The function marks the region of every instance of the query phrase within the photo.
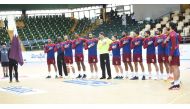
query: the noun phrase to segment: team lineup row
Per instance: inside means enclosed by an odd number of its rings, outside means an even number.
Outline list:
[[[169,28],[162,28],[164,29],[159,28],[156,32],[156,36],[151,36],[149,31],[144,32],[145,38],[140,36],[138,31],[133,32],[129,35],[124,32],[122,33],[123,37],[121,39],[117,39],[117,36],[113,36],[110,40],[103,32],[99,33],[99,38],[95,38],[90,33],[88,39],[82,38],[75,32],[75,40],[69,40],[68,36],[64,36],[64,41],[63,43],[60,37],[56,40],[59,41],[55,44],[52,43],[51,39],[48,39],[48,43],[44,47],[44,52],[47,53],[48,74],[47,78],[51,78],[50,74],[51,70],[50,64],[53,64],[56,73],[57,68],[55,62],[55,58],[54,53],[57,52],[57,63],[59,72],[59,76],[62,77],[62,65],[66,77],[72,71],[74,75],[75,71],[73,65],[73,56],[72,49],[76,50],[75,51],[75,61],[77,64],[79,74],[76,78],[86,78],[86,68],[84,64],[84,60],[83,49],[88,50],[88,60],[92,74],[92,77],[97,77],[98,69],[96,63],[98,62],[97,57],[97,50],[99,51],[100,57],[100,65],[102,72],[102,76],[100,79],[106,79],[106,70],[109,77],[107,79],[112,79],[111,73],[109,57],[109,51],[112,51],[113,58],[112,63],[115,69],[117,76],[113,79],[123,79],[124,76],[129,78],[132,80],[137,80],[140,76],[138,68],[138,64],[140,65],[142,73],[141,72],[142,80],[151,79],[149,78],[156,79],[166,79],[171,78],[174,74],[174,82],[172,82],[172,86],[169,88],[171,89],[180,87],[179,83],[179,70],[180,62],[179,43],[181,40],[181,36],[175,32],[176,27],[177,26],[171,23]],[[146,49],[146,56],[148,68],[148,73],[145,73],[142,57],[142,48]],[[123,70],[121,66],[121,54],[125,66],[126,75],[123,75]],[[151,64],[153,64],[156,70],[156,73],[152,72]],[[156,55],[155,47],[158,47],[158,58],[156,60]],[[167,74],[163,72],[164,66],[166,70]],[[119,53],[121,48],[123,53]],[[159,65],[158,69],[157,60],[158,60]],[[133,66],[131,62],[134,62],[134,68]],[[84,72],[80,71],[82,66],[83,71]],[[163,74],[169,75],[168,77]],[[130,70],[130,74],[129,72],[128,68]],[[56,74],[56,78],[58,77]]]

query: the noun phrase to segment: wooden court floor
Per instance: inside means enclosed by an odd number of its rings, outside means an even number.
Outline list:
[[[111,85],[105,86],[96,86],[80,85],[62,82],[65,80],[63,79],[56,79],[52,78],[47,80],[45,78],[47,70],[47,67],[45,63],[27,63],[21,67],[19,65],[19,70],[20,82],[16,83],[14,82],[10,84],[8,79],[0,79],[0,87],[16,86],[20,86],[33,88],[45,91],[42,93],[27,95],[18,95],[6,92],[0,91],[0,104],[35,104],[53,103],[58,104],[86,104],[90,103],[91,104],[107,104],[114,103],[119,104],[117,103],[128,104],[179,104],[190,103],[190,61],[182,61],[180,69],[181,69],[181,77],[182,85],[180,90],[171,91],[167,90],[170,85],[169,81],[157,80],[148,80],[144,81],[140,80],[133,81],[125,79],[126,80],[100,80],[105,81],[111,83]],[[88,74],[89,72],[89,67],[87,63],[86,63]],[[3,75],[1,69],[0,78]],[[101,72],[100,67],[98,72]],[[112,69],[113,74],[115,69]],[[146,69],[146,63],[145,66]]]

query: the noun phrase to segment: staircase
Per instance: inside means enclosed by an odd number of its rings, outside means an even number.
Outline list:
[[[13,30],[7,30],[10,40],[12,40],[14,35],[13,32]],[[21,50],[24,51],[25,51],[25,48],[21,40],[20,39],[19,37],[19,41],[21,45]]]
[[[78,21],[75,17],[74,20],[75,21],[73,26],[70,31],[70,33],[73,33],[74,32],[76,27],[78,23]]]
[[[82,32],[82,36],[83,36],[89,33],[95,29],[99,27],[99,25],[101,25],[99,22],[98,18],[94,23],[93,23],[87,28]]]

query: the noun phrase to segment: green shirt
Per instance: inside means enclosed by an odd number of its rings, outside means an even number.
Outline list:
[[[112,42],[113,41],[108,38],[106,36],[105,38],[98,41],[98,45],[97,46],[100,54],[102,54],[109,53],[108,48],[109,50],[109,47]]]

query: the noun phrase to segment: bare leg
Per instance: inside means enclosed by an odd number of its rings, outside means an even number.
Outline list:
[[[84,64],[84,61],[81,62],[81,63],[83,71],[86,71],[86,68]]]
[[[169,64],[168,63],[164,63],[166,70],[167,74],[169,74]]]
[[[163,74],[163,63],[159,63],[160,69],[161,74]]]
[[[144,72],[144,66],[142,62],[139,62],[139,63],[141,67],[142,72]]]
[[[148,67],[148,71],[150,75],[152,71],[151,67],[151,64],[149,63],[147,63]]]
[[[123,73],[123,69],[120,64],[118,67],[120,71],[120,73],[124,74]]]
[[[157,63],[154,63],[155,69],[158,74],[159,71]]]
[[[90,70],[92,74],[93,72],[93,64],[92,63],[88,63],[90,64]]]
[[[128,64],[132,73],[134,70],[131,62],[128,62]]]
[[[138,63],[136,62],[134,62],[135,68],[135,72],[138,72]]]
[[[98,68],[96,63],[94,63],[95,72],[97,73],[98,72]]]
[[[125,71],[128,71],[128,67],[127,62],[124,63],[125,67]]]
[[[81,71],[80,62],[75,62],[77,63],[78,71]]]

